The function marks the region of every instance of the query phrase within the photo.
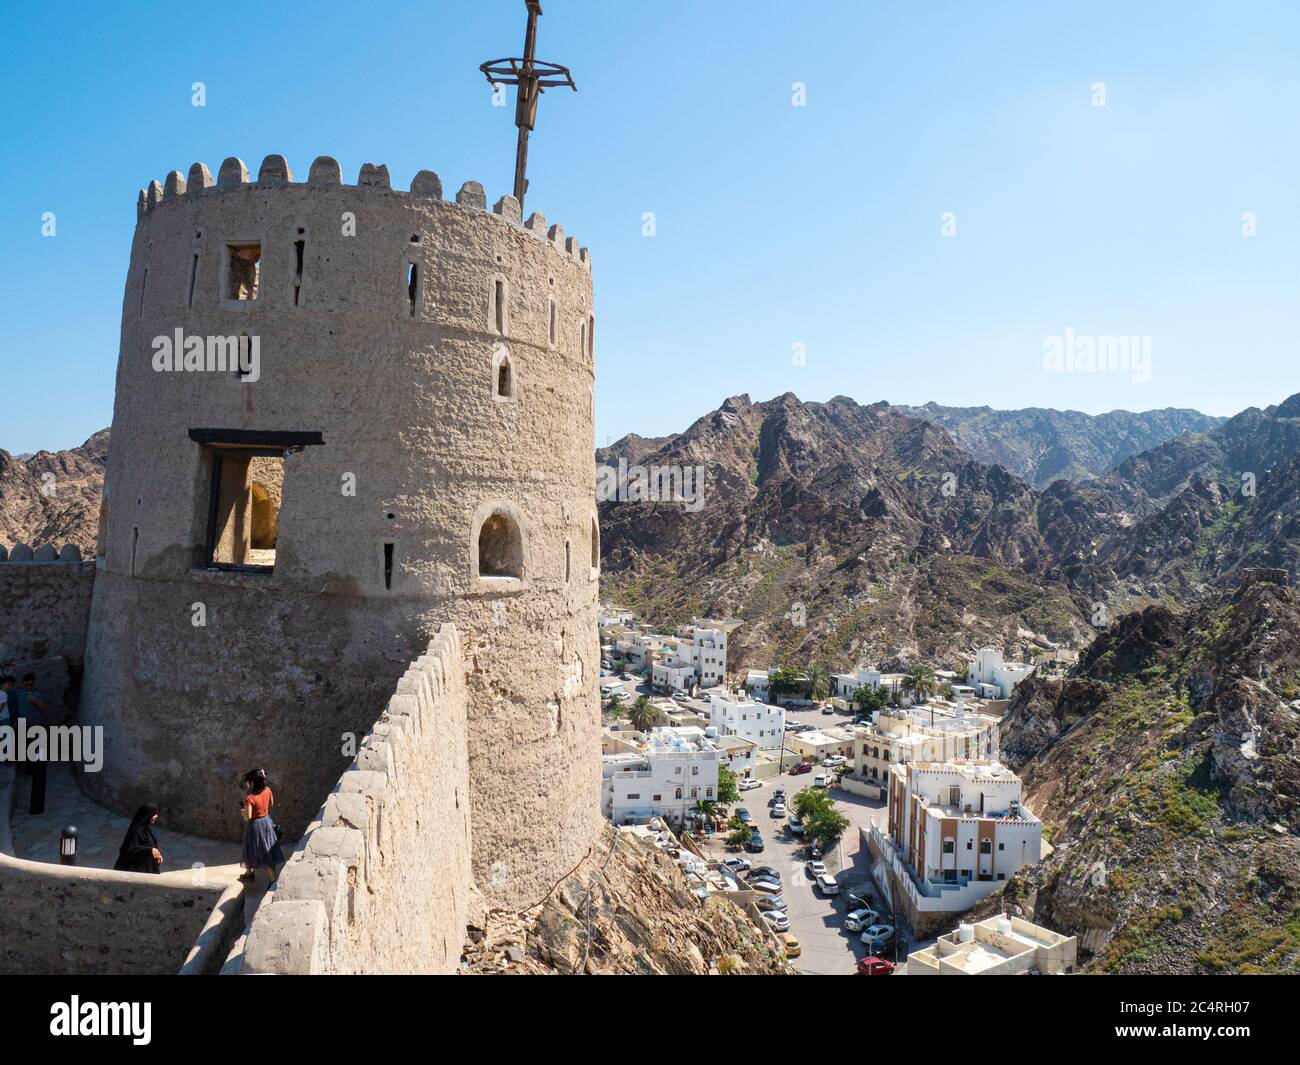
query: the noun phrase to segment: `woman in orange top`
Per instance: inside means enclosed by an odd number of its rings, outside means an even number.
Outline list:
[[[265,770],[260,769],[247,773],[243,779],[245,794],[240,809],[245,823],[243,842],[243,861],[247,871],[239,879],[246,883],[254,883],[256,868],[267,868],[272,882],[276,878],[278,866],[283,865],[284,857],[278,839],[278,832],[270,815],[273,804],[273,793],[267,784]]]

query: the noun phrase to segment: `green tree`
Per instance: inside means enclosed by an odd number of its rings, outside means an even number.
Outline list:
[[[887,699],[883,690],[879,688],[873,688],[868,685],[863,685],[856,690],[854,697],[859,711],[864,714],[870,714],[882,708],[886,703]]]
[[[616,716],[621,712],[623,701],[623,696],[616,692],[610,696],[607,705],[609,712]]]
[[[911,692],[918,701],[923,702],[935,693],[937,689],[937,680],[934,670],[927,665],[918,664],[909,668],[906,672],[903,681],[904,687]]]
[[[743,846],[748,843],[752,835],[752,831],[749,827],[744,825],[734,818],[730,825],[730,831],[727,837],[729,843],[736,845]]]
[[[717,801],[725,805],[739,801],[740,795],[736,774],[725,766],[719,766],[718,772],[717,795]]]
[[[816,814],[805,830],[806,834],[811,833],[811,836],[824,853],[828,853],[832,849],[837,846],[849,826],[848,818],[832,807]]]
[[[829,672],[824,665],[814,664],[808,666],[804,674],[811,698],[815,700],[824,700],[827,696],[829,690],[828,685]]]
[[[658,711],[646,695],[639,695],[633,704],[628,715],[630,723],[638,731],[646,731],[654,725],[658,718]]]

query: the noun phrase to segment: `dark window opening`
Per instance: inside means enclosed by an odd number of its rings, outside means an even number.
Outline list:
[[[555,301],[552,298],[549,302],[549,329],[548,334],[550,343],[555,344],[557,336],[557,310]]]
[[[143,318],[148,275],[148,267],[143,270],[140,294],[140,300],[138,313],[138,317]]]
[[[296,267],[294,280],[293,305],[297,307],[300,303],[300,298],[304,266],[305,240],[299,240],[294,243],[296,262]]]
[[[494,291],[495,295],[494,302],[495,328],[499,334],[504,335],[506,331],[505,326],[505,282],[497,279],[494,283]]]
[[[596,519],[593,517],[591,523],[591,533],[590,537],[591,541],[591,560],[590,564],[593,571],[598,570],[600,562],[599,531]]]
[[[595,326],[594,317],[589,317],[587,331],[587,355],[594,358],[594,332]]]
[[[197,276],[197,271],[199,263],[199,256],[196,252],[192,257],[191,268],[188,293],[187,306],[192,307]]]
[[[565,580],[567,583],[570,579],[571,569],[571,545],[569,541],[565,542]]]
[[[503,357],[497,369],[496,392],[497,397],[510,398],[514,394],[511,363],[508,357]]]
[[[392,581],[394,557],[394,544],[391,542],[385,542],[383,546],[384,554],[384,583],[386,590],[391,590],[392,586]]]
[[[408,299],[409,315],[413,317],[417,316],[419,288],[419,282],[418,265],[414,263],[408,263],[407,293]]]
[[[478,539],[478,572],[481,577],[502,577],[523,578],[523,554],[521,533],[517,525],[508,515],[498,512],[486,519],[480,529]]]
[[[213,448],[206,565],[270,573],[275,563],[284,468],[284,452],[249,448]]]
[[[227,243],[228,263],[226,285],[226,298],[239,301],[252,301],[257,298],[261,252],[260,242],[249,242],[245,243]]]

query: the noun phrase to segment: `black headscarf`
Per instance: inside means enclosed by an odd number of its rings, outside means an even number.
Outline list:
[[[152,829],[152,818],[160,813],[159,807],[152,803],[146,803],[137,810],[125,835],[114,868],[118,870],[151,873],[160,873],[159,865],[153,858],[152,852],[157,846],[157,840]]]

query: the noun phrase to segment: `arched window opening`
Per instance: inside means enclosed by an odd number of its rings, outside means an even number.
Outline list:
[[[516,383],[513,363],[504,345],[499,345],[494,355],[493,366],[493,396],[499,400],[513,400],[516,395]]]
[[[478,572],[480,577],[507,577],[519,579],[523,577],[523,549],[522,538],[519,528],[509,515],[498,511],[489,516],[482,524],[478,538]]]

